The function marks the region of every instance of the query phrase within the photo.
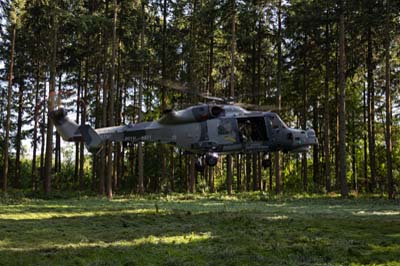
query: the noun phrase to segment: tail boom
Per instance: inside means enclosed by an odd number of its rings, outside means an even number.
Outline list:
[[[68,141],[83,141],[82,135],[79,130],[79,125],[74,121],[70,119],[67,115],[67,111],[63,108],[58,108],[60,109],[55,110],[50,113],[50,117],[53,121],[57,131],[63,139],[63,140]]]

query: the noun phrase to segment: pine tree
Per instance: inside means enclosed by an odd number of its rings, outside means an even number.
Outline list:
[[[346,120],[345,97],[346,82],[345,71],[346,66],[345,61],[345,39],[344,12],[344,0],[339,0],[339,6],[340,10],[339,19],[339,81],[340,85],[339,112],[339,147],[340,169],[340,177],[341,193],[342,197],[347,197],[348,195],[347,179],[346,174],[347,174],[346,161]]]

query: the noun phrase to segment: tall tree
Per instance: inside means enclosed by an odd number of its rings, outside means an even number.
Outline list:
[[[368,21],[367,36],[367,78],[368,94],[367,98],[368,102],[368,142],[370,163],[371,183],[369,189],[372,193],[376,187],[376,162],[375,155],[376,157],[375,146],[375,97],[374,80],[373,73],[374,69],[373,54],[373,48],[372,31],[371,20]],[[372,19],[372,3],[369,3],[368,10],[370,19]]]
[[[325,35],[325,69],[324,92],[324,141],[325,169],[324,175],[325,177],[325,187],[327,192],[331,191],[330,164],[330,117],[329,98],[330,94],[329,93],[329,83],[330,75],[329,77],[330,69],[330,59],[329,61],[330,53],[330,39],[329,16],[329,6],[327,6],[326,14]]]
[[[140,48],[142,52],[141,55],[140,80],[138,96],[138,122],[142,122],[143,118],[142,106],[143,98],[144,71],[145,64],[144,59],[144,50],[145,42],[144,44],[145,32],[145,3],[143,0],[141,3],[141,25],[140,44]],[[144,191],[144,177],[143,166],[144,162],[143,153],[143,147],[141,142],[139,141],[137,150],[138,162],[138,192],[143,195]]]
[[[303,66],[303,81],[302,102],[302,128],[305,130],[307,126],[307,119],[308,99],[308,77],[309,79],[308,70],[308,50],[307,52],[308,46],[308,36],[306,32],[304,39],[304,45]],[[302,156],[302,171],[303,187],[304,191],[307,191],[308,187],[308,168],[307,153],[303,151]]]
[[[11,121],[10,119],[11,115],[11,109],[12,89],[13,81],[14,59],[15,46],[16,30],[16,21],[11,21],[11,45],[8,78],[7,103],[6,125],[4,130],[6,130],[4,142],[3,155],[3,187],[2,185],[3,192],[7,192],[8,184],[9,158],[8,154],[9,146],[10,125]],[[17,12],[12,8],[10,12],[13,17],[13,15],[11,12]]]
[[[394,199],[394,183],[393,174],[392,151],[392,117],[391,94],[390,67],[390,16],[390,0],[386,0],[385,7],[386,11],[385,20],[385,35],[384,39],[385,59],[385,102],[386,112],[385,135],[386,149],[387,165],[386,163],[387,171],[388,191],[388,195],[389,199]]]
[[[39,91],[40,90],[41,68],[40,64],[37,64],[36,68],[37,68],[36,78],[35,91],[35,99],[34,118],[34,122],[33,137],[32,141],[33,147],[32,166],[31,171],[31,187],[33,191],[34,191],[38,189],[37,184],[37,158],[37,152],[38,132],[39,112],[40,108]]]
[[[231,12],[232,16],[231,21],[231,41],[230,62],[231,62],[230,69],[230,88],[229,93],[231,98],[235,96],[235,64],[236,42],[236,0],[231,0]],[[232,156],[228,154],[226,157],[227,163],[227,189],[228,195],[232,195],[232,184],[233,180],[232,165]]]
[[[10,25],[9,29],[10,33],[10,42],[11,44],[9,58],[8,78],[7,97],[7,109],[6,113],[5,134],[3,156],[4,163],[3,164],[3,184],[2,188],[3,192],[7,192],[8,184],[9,162],[9,140],[10,136],[11,116],[11,108],[12,92],[14,69],[14,65],[15,47],[17,27],[20,27],[21,17],[24,11],[25,1],[21,0],[18,0],[11,3],[9,14],[9,21]]]
[[[161,72],[162,76],[162,80],[167,78],[166,67],[166,56],[167,34],[167,13],[168,9],[167,0],[163,0],[163,5],[162,10],[163,14],[162,37],[162,68]],[[161,180],[164,184],[167,192],[169,189],[169,177],[167,169],[167,158],[168,150],[165,144],[161,144],[159,147],[161,156],[162,170],[162,175]],[[163,114],[166,109],[166,88],[163,83],[161,90],[161,111]]]
[[[282,58],[282,46],[281,44],[282,24],[281,18],[282,14],[282,1],[280,0],[278,2],[278,8],[277,13],[278,17],[278,21],[277,44],[277,72],[276,85],[277,89],[276,96],[276,101],[277,109],[281,111],[281,92]],[[275,165],[276,187],[276,193],[280,193],[281,191],[281,184],[282,180],[281,175],[281,165],[280,154],[278,150],[276,153],[275,151]]]
[[[51,18],[52,32],[51,47],[52,51],[50,63],[50,82],[49,86],[48,107],[48,119],[47,126],[46,143],[45,166],[45,174],[44,178],[45,184],[45,192],[50,194],[51,190],[52,170],[53,137],[53,122],[50,116],[51,112],[54,110],[55,98],[55,88],[57,56],[57,47],[58,37],[57,39],[58,30],[57,13],[55,3],[52,3],[51,10]]]
[[[81,106],[81,124],[85,124],[86,122],[86,105],[88,89],[88,70],[89,72],[88,65],[88,59],[85,60],[84,83],[82,89],[80,102],[77,104]],[[79,176],[78,180],[80,190],[83,190],[84,178],[84,165],[85,161],[84,152],[84,146],[82,142],[79,148]]]
[[[45,159],[46,131],[46,110],[45,106],[46,106],[47,93],[45,88],[44,87],[43,94],[43,98],[42,119],[40,131],[41,139],[40,159],[39,170],[40,168],[40,180],[42,183],[44,189],[45,183],[46,182],[43,182],[45,178],[45,166],[44,168],[45,163]]]
[[[344,0],[340,0],[339,3],[340,12],[339,17],[339,88],[340,92],[339,101],[339,148],[340,170],[340,177],[341,193],[342,197],[347,197],[348,195],[347,179],[346,174],[347,174],[346,163],[346,120],[345,97],[346,80],[345,73],[346,64],[345,51],[345,26],[344,17],[345,13],[344,4]]]
[[[210,12],[209,25],[210,29],[209,42],[209,56],[207,76],[207,91],[205,91],[211,95],[214,95],[215,93],[213,73],[214,68],[214,64],[215,58],[214,60],[215,30],[215,0],[211,0],[210,3]],[[210,192],[212,193],[215,191],[214,182],[214,167],[208,167],[208,184]]]
[[[76,121],[79,125],[80,121],[80,117],[79,115],[81,111],[80,112],[81,104],[81,67],[81,62],[79,62],[78,67],[78,71],[77,90],[77,98],[76,117]],[[77,142],[75,144],[75,161],[74,166],[75,164],[74,171],[74,176],[73,178],[75,183],[79,178],[79,173],[80,153],[80,145],[81,147],[83,143]]]
[[[109,102],[108,122],[108,126],[110,127],[114,126],[114,104],[115,98],[114,94],[115,88],[114,89],[115,83],[116,56],[117,38],[116,30],[117,26],[117,8],[118,10],[117,0],[114,0],[113,5],[113,25],[112,46],[111,69],[111,79],[108,97],[109,97],[108,104]],[[113,165],[113,142],[109,140],[107,147],[107,174],[106,183],[107,197],[111,200],[113,196],[112,187]]]
[[[17,128],[17,132],[15,140],[16,144],[16,152],[15,183],[14,181],[16,189],[17,188],[21,188],[21,151],[22,137],[23,115],[23,108],[24,102],[23,102],[25,86],[24,78],[22,74],[20,73],[21,76],[19,77],[20,81],[19,82],[18,103],[18,109]],[[22,71],[21,68],[20,71]]]

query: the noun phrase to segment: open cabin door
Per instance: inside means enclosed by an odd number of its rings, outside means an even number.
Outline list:
[[[269,139],[267,133],[265,120],[263,115],[259,117],[253,117],[237,118],[238,125],[239,131],[239,135],[240,141],[243,143],[254,142],[267,142]]]

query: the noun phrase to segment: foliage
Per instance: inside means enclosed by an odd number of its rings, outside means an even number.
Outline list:
[[[225,0],[191,1],[117,1],[117,48],[115,92],[115,114],[107,114],[107,95],[111,81],[113,1],[36,1],[1,1],[0,60],[1,73],[0,88],[0,158],[3,163],[3,142],[7,93],[5,84],[10,63],[11,27],[16,24],[15,70],[12,94],[10,161],[14,165],[14,156],[22,139],[37,144],[36,171],[40,164],[40,147],[45,139],[50,58],[53,48],[57,51],[57,96],[62,104],[81,121],[83,115],[86,122],[95,127],[105,126],[110,115],[120,124],[138,121],[138,90],[142,83],[144,87],[143,102],[140,107],[147,121],[159,118],[162,114],[161,106],[164,101],[168,108],[182,108],[198,101],[194,97],[171,90],[164,91],[164,87],[157,82],[161,79],[177,80],[191,85],[196,92],[209,93],[215,96],[227,96],[230,88],[230,51],[232,36],[232,13],[237,14],[236,27],[236,51],[234,55],[235,94],[240,97],[239,101],[270,105],[276,102],[279,75],[283,109],[277,111],[290,126],[315,128],[320,144],[304,162],[296,155],[282,155],[283,184],[286,191],[325,191],[338,189],[339,182],[328,189],[327,182],[335,183],[338,165],[337,150],[338,60],[338,22],[339,12],[337,0],[289,1],[235,1],[235,11],[231,7],[232,1]],[[388,188],[384,125],[386,120],[384,99],[385,75],[384,35],[387,30],[390,38],[391,76],[393,107],[393,164],[395,183],[399,184],[399,132],[400,128],[399,57],[400,43],[399,39],[400,1],[364,1],[345,1],[346,41],[346,70],[347,146],[348,182],[354,190],[367,191],[372,175],[370,157],[375,155],[377,168],[374,178],[379,180],[373,189],[382,192]],[[163,173],[163,162],[157,159],[160,153],[159,145],[145,144],[145,186],[148,192],[170,191],[168,179],[174,177],[173,183],[175,191],[186,191],[189,165],[187,157],[175,148],[164,164],[169,168],[175,167],[173,172]],[[72,155],[54,170],[55,189],[92,189],[100,183],[99,174],[92,170],[92,159]],[[136,191],[138,177],[137,160],[137,146],[125,144],[124,152],[120,147],[114,151],[121,154],[115,172],[119,191]],[[217,190],[226,189],[224,157],[214,172]],[[364,153],[364,146],[372,146],[363,140],[368,133],[367,125],[374,121],[376,130],[372,140],[376,143],[376,151]],[[31,177],[26,160],[23,166],[22,184],[25,189],[31,187]],[[375,92],[367,96],[367,68],[371,66]],[[326,179],[324,165],[327,157],[323,148],[330,144],[330,176]],[[198,189],[206,191],[210,188],[206,175],[197,175]],[[369,31],[372,39],[372,62],[367,62]],[[270,172],[264,169],[256,179],[270,182]],[[22,97],[22,126],[17,123],[19,106],[18,96]],[[52,18],[56,18],[57,41],[53,43]],[[245,181],[247,156],[242,163],[242,186]],[[17,169],[13,167],[9,178],[14,187]],[[78,177],[80,160],[86,160],[82,165],[83,181]],[[324,141],[325,123],[329,129],[329,142]],[[301,171],[301,162],[307,164],[305,173]],[[375,104],[369,108],[367,101],[375,99]],[[278,55],[278,42],[282,49],[282,55]],[[327,97],[323,92],[325,87],[329,88]],[[258,166],[251,165],[253,173]],[[143,31],[143,48],[140,40]],[[278,71],[278,61],[283,64]],[[39,124],[34,127],[35,117]],[[324,112],[325,102],[329,108]],[[281,14],[281,29],[278,15]],[[15,133],[22,129],[21,136]]]

